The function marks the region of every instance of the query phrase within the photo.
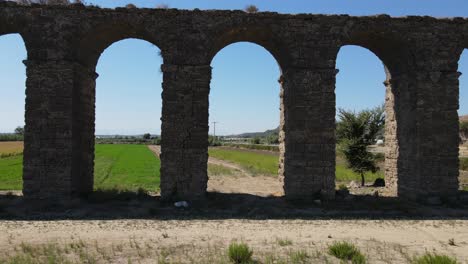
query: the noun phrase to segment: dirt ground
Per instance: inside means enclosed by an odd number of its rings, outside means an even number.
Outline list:
[[[108,260],[103,263],[128,263],[129,258],[140,263],[153,263],[163,255],[165,263],[187,263],[210,258],[222,258],[230,242],[235,241],[244,241],[254,250],[254,257],[263,262],[268,256],[273,254],[278,258],[289,255],[291,251],[300,251],[307,252],[311,259],[307,263],[340,263],[327,254],[327,246],[335,241],[348,241],[354,243],[367,257],[370,263],[408,263],[412,257],[429,251],[456,257],[460,263],[468,263],[468,222],[463,220],[254,220],[231,219],[227,220],[127,220],[89,221],[4,221],[0,223],[0,252],[11,255],[15,248],[47,243],[56,243],[60,245],[83,243],[87,251],[95,253],[99,260],[100,254]]]

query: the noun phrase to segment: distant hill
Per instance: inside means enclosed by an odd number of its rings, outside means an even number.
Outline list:
[[[468,122],[468,115],[461,115],[463,116],[459,116],[460,123],[461,122]]]
[[[277,128],[269,130],[267,130],[263,132],[251,132],[234,135],[230,135],[226,137],[243,138],[249,138],[262,137],[266,137],[273,134],[278,135],[279,133],[279,127],[277,127]]]

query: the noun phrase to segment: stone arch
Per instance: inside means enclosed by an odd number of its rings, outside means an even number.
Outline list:
[[[163,42],[158,39],[149,32],[145,31],[142,27],[133,27],[126,24],[104,24],[106,25],[99,26],[94,30],[85,34],[81,39],[77,47],[75,56],[80,64],[85,67],[90,67],[94,69],[102,52],[114,43],[127,39],[137,39],[146,41],[156,46],[161,50],[161,54],[164,60]]]
[[[281,78],[282,70],[280,62],[278,60],[278,56],[275,56],[268,48],[263,45],[256,43],[257,42],[238,40],[240,41],[229,42],[229,44],[223,45],[214,56],[210,56],[210,65],[213,65],[213,62],[217,55],[225,49],[230,47],[230,46],[242,43],[251,45],[263,50],[260,52],[266,53],[275,61],[278,67],[279,73],[278,80],[280,101],[279,103],[280,109],[279,136],[280,144],[284,144],[284,135],[282,138],[281,136],[284,132],[284,109],[282,100],[283,90],[282,84],[280,80]],[[284,159],[282,158],[284,155],[284,147],[280,147],[279,167],[278,172],[280,180],[283,180],[282,168],[284,167]],[[209,91],[211,95],[212,83],[210,83],[210,87]],[[277,110],[273,113],[277,114]],[[211,107],[211,100],[209,103]],[[242,60],[248,60],[247,58]],[[275,129],[276,127],[270,127]]]
[[[466,133],[462,131],[466,131],[465,126],[461,124],[467,122],[468,108],[468,67],[468,43],[463,47],[467,47],[464,49],[462,49],[457,53],[456,60],[458,78],[456,80],[456,84],[458,88],[455,92],[457,100],[457,112],[458,116],[457,129],[457,135],[460,139],[459,146],[459,152],[458,155],[461,163],[462,157],[466,158],[467,152],[466,146],[468,138]],[[468,179],[465,173],[460,172],[459,175],[458,188],[464,191],[468,191]],[[460,171],[466,170],[459,165]]]
[[[394,112],[395,102],[395,98],[390,81],[391,81],[391,75],[390,71],[382,59],[374,52],[368,48],[364,47],[360,45],[345,45],[340,47],[340,52],[342,47],[351,46],[360,47],[374,55],[379,59],[382,64],[382,69],[384,72],[386,77],[383,83],[385,86],[385,94],[384,101],[385,105],[386,123],[384,135],[386,148],[385,155],[385,163],[384,170],[386,186],[390,189],[397,187],[397,180],[398,180],[396,168],[397,167],[396,163],[398,156],[398,142],[396,138],[397,133],[396,129],[395,110]]]
[[[7,79],[17,79],[23,83],[17,86],[21,85],[18,90],[18,92],[14,92],[13,94],[9,94],[8,91],[13,91],[8,87],[4,87],[0,88],[0,89],[5,88],[7,89],[2,91],[3,99],[22,107],[21,110],[17,108],[22,117],[11,114],[7,109],[8,105],[3,103],[3,107],[0,111],[4,111],[5,115],[10,120],[14,119],[18,123],[9,125],[7,129],[11,129],[10,131],[6,130],[0,131],[1,132],[12,132],[15,127],[24,123],[24,128],[30,130],[26,124],[25,114],[27,106],[27,96],[31,91],[26,84],[27,79],[26,75],[19,78],[14,78],[9,74]],[[18,45],[22,52],[24,51],[26,54],[26,58],[20,58],[20,60],[15,60],[15,66],[9,67],[14,69],[17,65],[21,65],[26,66],[27,64],[28,50],[27,43],[25,39],[21,33],[12,31],[14,32],[0,33],[0,41],[4,41],[8,37],[12,37],[23,45]],[[27,189],[30,184],[30,177],[23,177],[26,175],[22,172],[22,175],[18,175],[21,177],[21,190]],[[22,169],[23,170],[28,166],[25,166],[29,160],[28,158],[24,158],[22,164]],[[9,47],[4,50],[7,52],[11,51]],[[29,148],[29,144],[24,144],[24,147]],[[16,97],[21,100],[12,99],[12,97]],[[22,68],[27,71],[27,68]],[[8,98],[4,95],[9,95]],[[5,117],[2,114],[2,119]]]
[[[407,188],[419,180],[415,178],[413,169],[418,167],[411,163],[411,158],[415,156],[414,141],[416,137],[415,121],[416,117],[415,109],[414,105],[415,95],[411,94],[412,90],[407,88],[406,75],[408,68],[407,60],[412,60],[412,56],[406,47],[405,43],[397,36],[384,30],[378,33],[357,30],[342,42],[342,46],[349,45],[359,46],[368,50],[378,57],[383,64],[386,76],[386,80],[383,82],[386,88],[385,97],[385,111],[386,115],[385,136],[386,145],[385,160],[385,173],[386,191],[385,195],[390,196],[410,196],[412,191]],[[372,30],[378,30],[378,27]]]
[[[290,61],[290,57],[283,46],[270,30],[264,28],[254,27],[244,27],[240,28],[236,28],[224,29],[223,33],[216,37],[208,51],[208,63],[211,63],[214,58],[221,50],[230,45],[241,42],[246,42],[258,45],[270,53],[275,59],[279,66],[281,71],[286,68]]]
[[[81,40],[76,50],[76,58],[77,62],[75,70],[76,77],[74,86],[73,123],[73,154],[74,168],[72,178],[73,191],[78,194],[88,193],[92,191],[94,179],[95,127],[96,79],[99,74],[95,72],[98,61],[101,55],[107,48],[113,44],[126,39],[136,39],[148,42],[160,49],[164,62],[163,49],[156,45],[158,41],[150,34],[143,30],[135,29],[126,25],[115,25],[113,24],[100,27],[88,34]]]

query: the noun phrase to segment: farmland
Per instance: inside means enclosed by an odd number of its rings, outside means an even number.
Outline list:
[[[96,189],[122,189],[135,190],[139,188],[152,191],[159,189],[160,176],[159,172],[160,162],[148,148],[146,145],[96,145],[95,172],[95,177],[94,181]]]
[[[23,142],[19,141],[13,141],[9,142],[0,142],[0,158],[2,155],[6,155],[22,153],[23,149]]]
[[[160,162],[148,148],[144,145],[96,145],[95,172],[95,189],[117,189],[134,190],[141,188],[151,191],[156,191],[159,187],[159,182],[160,178],[159,173]],[[14,155],[9,157],[0,158],[0,190],[22,190],[22,155]],[[10,150],[17,151],[21,151],[21,148],[12,148],[11,144],[6,145]],[[3,142],[0,149],[5,153],[7,148],[3,148]]]
[[[277,153],[271,152],[254,151],[242,149],[220,148],[211,148],[209,151],[209,156],[239,164],[253,175],[263,175],[276,176],[278,172],[278,167],[279,157]],[[336,173],[336,179],[338,182],[347,181],[359,181],[359,175],[347,168],[344,159],[340,157],[337,158]],[[383,178],[384,176],[382,171],[378,171],[375,173],[366,172],[365,177],[367,181],[371,182],[380,177]]]
[[[94,185],[96,189],[107,189],[134,190],[141,188],[150,191],[157,191],[159,187],[160,177],[159,173],[160,161],[145,145],[120,144],[97,144],[95,155],[95,180]],[[241,168],[251,176],[266,176],[272,178],[277,177],[279,160],[278,153],[266,151],[239,149],[218,147],[209,149],[210,157],[233,164]],[[22,190],[22,142],[0,142],[0,154],[4,155],[0,160],[0,190]],[[359,175],[346,167],[345,160],[338,155],[336,162],[336,178],[337,182],[359,181]],[[223,165],[209,163],[208,168],[208,176],[232,175],[239,172]],[[372,183],[377,177],[384,177],[382,170],[375,173],[366,173],[366,182]],[[460,167],[463,171],[464,162],[463,158]],[[383,163],[378,165],[382,167]]]

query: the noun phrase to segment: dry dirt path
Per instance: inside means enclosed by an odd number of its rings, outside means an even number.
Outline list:
[[[188,257],[206,259],[208,254],[217,255],[224,254],[229,243],[234,240],[240,240],[249,244],[253,249],[257,258],[273,253],[278,255],[287,254],[292,250],[305,250],[310,256],[320,252],[326,256],[326,247],[334,241],[346,240],[355,243],[369,259],[369,263],[408,263],[408,257],[433,251],[458,257],[459,263],[468,263],[468,221],[464,220],[241,220],[125,220],[61,221],[0,221],[0,252],[12,252],[13,247],[20,248],[22,243],[37,245],[49,243],[58,243],[62,245],[69,243],[85,243],[87,250],[92,251],[96,248],[98,252],[109,251],[108,257],[112,258],[112,263],[127,263],[128,259],[121,256],[125,254],[134,254],[138,251],[140,256],[139,263],[155,263],[153,253],[163,250],[168,253],[167,259],[187,263]],[[152,248],[150,253],[141,254],[138,249]],[[278,241],[289,241],[288,245],[282,247]],[[456,245],[448,245],[451,238]],[[328,256],[332,263],[340,263]],[[114,252],[116,248],[120,248],[119,253]],[[153,259],[145,261],[145,256]]]

